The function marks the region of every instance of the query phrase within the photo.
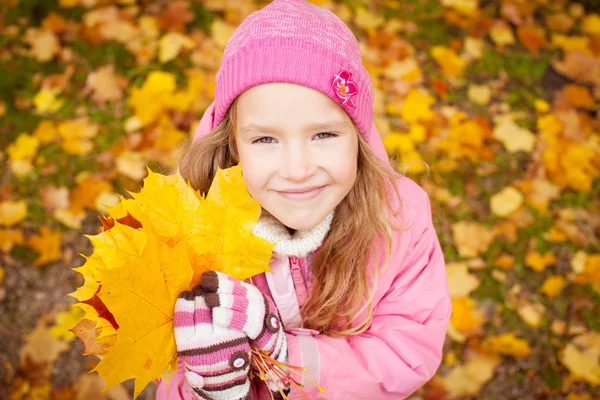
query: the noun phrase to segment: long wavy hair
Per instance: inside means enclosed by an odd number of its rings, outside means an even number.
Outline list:
[[[307,302],[302,306],[303,326],[334,337],[363,333],[370,325],[373,315],[372,295],[377,276],[387,263],[392,246],[392,229],[400,229],[391,222],[400,211],[400,202],[394,209],[391,198],[399,199],[395,183],[400,175],[381,161],[355,127],[359,140],[359,145],[356,181],[348,194],[336,208],[329,232],[311,262],[311,267],[314,278]],[[209,133],[192,143],[184,153],[179,166],[182,176],[190,182],[191,186],[203,194],[207,193],[218,168],[228,168],[239,163],[235,137],[235,127],[237,104],[235,100],[222,122]],[[385,257],[382,262],[374,263],[377,267],[370,272],[367,267],[371,257],[381,261],[380,255],[376,254],[374,244],[377,239],[384,239],[387,245]],[[366,315],[360,322],[355,319],[366,311]],[[389,196],[391,190],[397,196]]]

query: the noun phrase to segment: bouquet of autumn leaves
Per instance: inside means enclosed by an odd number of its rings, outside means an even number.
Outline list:
[[[131,194],[133,199],[121,199],[121,203],[109,208],[109,217],[100,217],[103,225],[101,234],[89,237],[95,249],[82,267],[74,269],[85,277],[84,284],[70,295],[80,300],[76,305],[84,310],[86,316],[73,330],[86,346],[83,354],[97,355],[102,359],[94,369],[105,379],[107,388],[129,379],[135,378],[134,397],[138,395],[150,381],[159,378],[168,379],[177,368],[177,356],[173,323],[174,305],[179,294],[199,283],[202,273],[209,270],[220,271],[242,280],[269,270],[268,264],[274,245],[252,234],[252,228],[260,216],[261,207],[248,193],[243,181],[240,166],[218,171],[206,197],[192,189],[178,173],[167,177],[150,171],[140,192]]]

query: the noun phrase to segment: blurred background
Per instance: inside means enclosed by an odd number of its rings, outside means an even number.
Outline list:
[[[314,1],[342,18],[357,35],[375,89],[375,121],[397,168],[424,186],[432,200],[434,220],[447,260],[447,273],[454,306],[442,363],[436,376],[410,399],[552,399],[585,400],[600,399],[600,113],[600,2],[593,0],[454,0],[356,1]],[[172,168],[211,99],[222,50],[233,30],[247,15],[268,3],[245,0],[120,0],[0,0],[0,354],[0,399],[131,399],[131,381],[100,394],[102,379],[88,372],[98,362],[94,356],[82,356],[83,345],[70,330],[81,320],[81,310],[69,306],[77,300],[66,296],[83,283],[82,277],[70,269],[81,266],[93,249],[84,234],[100,233],[99,217],[127,191],[138,191],[148,167],[159,172]],[[151,383],[139,398],[153,399],[155,387]]]

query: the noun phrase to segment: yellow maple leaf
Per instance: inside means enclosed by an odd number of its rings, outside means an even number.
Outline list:
[[[549,266],[555,264],[557,260],[555,256],[551,253],[547,253],[543,254],[543,255],[535,251],[530,251],[527,255],[525,261],[525,265],[538,272],[542,272]]]
[[[86,81],[86,88],[92,92],[92,97],[96,102],[101,103],[109,101],[117,101],[121,99],[123,95],[123,89],[127,84],[127,79],[114,73],[115,68],[113,64],[109,64],[101,67],[89,74]]]
[[[495,127],[493,134],[495,138],[503,144],[507,151],[514,153],[520,151],[531,152],[535,146],[536,138],[528,129],[521,127],[509,118],[502,118]]]
[[[453,239],[456,246],[461,257],[475,257],[480,254],[486,252],[495,236],[494,232],[490,229],[482,225],[475,222],[460,221],[451,225]]]
[[[27,215],[27,203],[23,200],[16,201],[4,201],[0,202],[0,225],[11,226],[16,224],[24,220]]]
[[[443,46],[434,46],[431,50],[431,54],[432,56],[440,66],[444,75],[451,77],[461,77],[463,74],[466,67],[466,62],[458,55],[451,49]]]
[[[71,295],[81,301],[78,305],[86,312],[84,319],[97,322],[79,326],[78,336],[86,341],[86,349],[92,349],[94,342],[108,344],[99,348],[102,353],[102,359],[95,369],[105,379],[108,388],[128,379],[135,378],[134,396],[138,395],[147,383],[176,367],[176,349],[173,330],[173,310],[177,295],[197,283],[202,273],[208,270],[218,270],[241,280],[268,270],[273,244],[252,235],[252,228],[260,216],[261,207],[248,193],[241,174],[241,168],[237,166],[226,170],[218,170],[206,198],[202,197],[187,184],[179,174],[164,176],[149,171],[142,190],[132,194],[133,198],[108,208],[110,217],[115,219],[102,233],[89,237],[95,249],[81,268],[75,269],[85,277],[84,285]],[[118,326],[115,333],[109,322],[88,304],[96,298],[104,304]],[[138,225],[133,227],[119,221],[128,213]],[[95,340],[97,329],[102,330]]]
[[[422,89],[411,88],[404,99],[400,108],[399,114],[406,122],[413,123],[420,121],[428,121],[432,119],[434,115],[431,107],[435,102],[435,98]]]
[[[485,314],[479,307],[475,300],[469,297],[457,297],[452,300],[452,304],[453,310],[450,321],[451,325],[461,333],[467,334],[482,327],[485,322]]]
[[[210,261],[210,265],[205,265],[201,262],[194,264],[195,268],[215,269],[226,273],[240,279],[245,279],[268,270],[268,262],[271,256],[273,245],[265,240],[252,234],[252,228],[260,216],[261,207],[248,193],[239,167],[218,171],[205,200],[207,204],[202,208],[203,218],[203,226],[202,231],[195,227],[189,234],[191,238],[190,244],[197,253],[204,256],[204,261]]]
[[[159,42],[159,61],[162,63],[166,63],[176,58],[182,50],[188,50],[194,47],[195,43],[192,39],[185,35],[178,32],[169,32],[162,37]]]
[[[235,30],[235,26],[223,21],[222,19],[216,18],[211,26],[211,36],[217,45],[222,49],[224,49],[229,39],[232,35]]]
[[[36,137],[25,133],[21,133],[14,142],[7,147],[7,152],[10,160],[24,160],[32,158],[36,154],[40,144],[40,140]]]
[[[43,29],[33,28],[29,27],[25,33],[23,41],[31,46],[31,55],[39,62],[46,62],[52,60],[57,55],[60,50],[60,43],[56,35],[50,29]]]
[[[480,85],[472,84],[469,85],[467,95],[470,101],[479,105],[487,105],[491,99],[492,91],[489,85]]]
[[[49,330],[51,334],[57,338],[62,340],[71,341],[75,339],[75,335],[70,330],[78,324],[81,320],[84,314],[81,308],[75,307],[70,307],[69,311],[63,311],[57,314],[55,318],[54,324]]]
[[[42,144],[45,144],[54,141],[58,136],[58,132],[54,123],[54,121],[48,120],[42,120],[37,126],[33,134],[37,138],[39,139]]]
[[[185,242],[182,241],[171,247],[157,237],[143,232],[146,240],[141,254],[128,253],[126,249],[119,253],[127,267],[110,268],[102,272],[102,287],[98,295],[114,316],[119,325],[115,341],[98,365],[94,368],[105,380],[108,388],[128,379],[135,378],[134,398],[151,381],[159,377],[176,356],[176,348],[173,330],[173,311],[175,300],[181,291],[188,289],[193,274]],[[123,226],[126,231],[135,229]]]
[[[590,14],[583,19],[582,24],[582,31],[587,34],[592,35],[600,35],[600,15],[596,14]]]
[[[501,217],[505,217],[511,214],[517,210],[522,204],[524,199],[522,194],[518,190],[513,187],[506,187],[499,192],[493,195],[490,200],[490,206],[492,213],[496,215]]]
[[[600,253],[592,254],[587,254],[582,251],[576,252],[576,254],[571,263],[573,268],[577,274],[575,278],[575,282],[585,284],[590,284],[592,288],[600,295]]]
[[[453,397],[470,396],[474,396],[480,393],[481,387],[492,378],[496,366],[500,364],[501,360],[497,355],[479,352],[468,347],[465,352],[466,362],[453,368],[447,376],[438,378],[444,387]]]
[[[385,21],[383,16],[373,13],[364,7],[357,7],[354,17],[354,23],[359,27],[365,30],[369,36],[374,35],[376,31]]]
[[[78,155],[84,155],[90,152],[93,147],[92,139],[96,136],[99,130],[99,126],[91,122],[86,118],[80,118],[72,120],[64,121],[58,125],[57,130],[59,136],[61,140],[61,145],[67,154]]]
[[[10,252],[15,245],[24,243],[24,237],[22,231],[14,229],[0,229],[0,250],[7,252]]]
[[[529,356],[531,350],[527,341],[516,337],[512,332],[495,336],[488,339],[482,344],[482,349],[493,353],[512,356],[522,358]]]
[[[42,114],[49,113],[54,113],[61,109],[64,104],[64,100],[57,98],[57,91],[52,89],[41,89],[34,98],[34,104],[37,112]]]
[[[450,294],[452,298],[459,297],[465,297],[467,296],[480,285],[480,280],[473,274],[468,271],[468,265],[464,262],[453,262],[447,264],[446,269],[447,278]]]
[[[51,230],[45,226],[40,227],[40,234],[32,236],[27,240],[27,244],[34,250],[40,254],[33,264],[36,266],[40,266],[57,260],[60,253],[60,247],[62,239],[62,233],[57,230]]]
[[[452,8],[461,13],[465,15],[470,17],[475,16],[478,10],[478,0],[442,0],[441,3],[443,6]]]
[[[561,293],[566,285],[565,279],[561,276],[556,275],[552,275],[547,278],[541,286],[540,291],[550,298],[554,298]]]
[[[148,125],[157,120],[162,116],[166,109],[166,105],[169,99],[176,90],[176,76],[170,73],[159,71],[153,71],[147,77],[144,83],[139,88],[135,87],[131,89],[130,96],[127,103],[134,109],[134,113],[139,119],[143,126]]]
[[[575,337],[564,349],[560,354],[560,360],[569,370],[575,380],[581,380],[589,382],[592,385],[600,385],[600,334],[593,332],[589,332]]]
[[[508,23],[504,21],[498,21],[490,28],[489,33],[491,38],[497,46],[505,46],[514,44],[516,40],[514,35],[512,29]]]

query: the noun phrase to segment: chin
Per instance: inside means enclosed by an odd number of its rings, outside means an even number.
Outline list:
[[[317,225],[324,219],[327,214],[326,214],[321,218],[315,218],[313,214],[310,218],[302,217],[304,216],[294,217],[286,216],[284,215],[280,216],[274,215],[280,222],[288,228],[292,230],[297,231],[309,230],[313,228]]]

